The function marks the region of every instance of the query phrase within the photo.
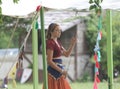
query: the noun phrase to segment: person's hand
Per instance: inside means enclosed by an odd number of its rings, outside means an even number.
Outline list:
[[[74,45],[77,41],[77,37],[72,37],[71,40],[71,45]]]
[[[64,70],[63,69],[62,74],[66,79],[67,75],[67,72],[68,71]]]

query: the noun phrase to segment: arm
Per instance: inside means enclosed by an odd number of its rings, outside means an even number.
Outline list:
[[[63,55],[67,57],[70,56],[72,51],[74,47],[76,42],[76,38],[74,37],[72,37],[70,45],[68,49],[66,51],[63,47]]]
[[[58,71],[66,77],[67,75],[67,71],[63,70],[56,65],[52,60],[53,52],[53,50],[48,49],[47,52],[47,61],[48,65],[49,65],[53,68]]]
[[[47,61],[48,65],[49,65],[53,68],[61,73],[62,73],[62,69],[60,68],[52,61],[53,57],[53,50],[49,49],[47,49]]]

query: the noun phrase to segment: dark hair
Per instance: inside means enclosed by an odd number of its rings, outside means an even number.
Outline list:
[[[58,25],[59,27],[59,25],[55,23],[51,23],[48,28],[47,33],[47,39],[50,39],[51,37],[51,32],[53,32]]]

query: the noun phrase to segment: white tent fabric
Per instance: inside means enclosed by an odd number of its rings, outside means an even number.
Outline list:
[[[35,11],[37,6],[40,5],[40,0],[19,0],[18,4],[14,3],[13,4],[13,0],[2,0],[2,6],[1,4],[2,9],[2,13],[3,15],[16,16],[26,16],[31,13]]]
[[[42,2],[43,6],[49,7],[49,8],[64,9],[70,8],[83,9],[88,9],[90,5],[89,2],[89,0],[43,0]],[[103,9],[120,9],[120,4],[119,6],[120,2],[119,0],[103,0],[102,4],[101,5]]]
[[[17,3],[19,4],[15,4],[14,5],[13,0],[2,0],[2,6],[1,4],[2,9],[2,13],[3,15],[18,16],[26,16],[30,13],[35,11],[37,6],[40,5],[44,6],[45,7],[56,9],[67,9],[71,8],[82,9],[88,9],[90,5],[89,2],[89,0],[21,0]],[[103,9],[108,9],[119,10],[120,8],[120,0],[103,0],[102,4],[101,5]]]

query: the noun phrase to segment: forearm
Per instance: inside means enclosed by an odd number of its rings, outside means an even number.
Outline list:
[[[73,49],[75,45],[76,44],[70,44],[69,48],[66,50],[66,55],[64,56],[68,56],[66,57],[70,56]]]
[[[56,70],[61,73],[62,71],[62,69],[56,65],[53,61],[49,60],[51,61],[48,61],[48,65],[55,69]]]
[[[73,49],[76,43],[77,38],[75,37],[74,36],[71,40],[69,48],[66,50],[64,50],[64,54],[66,57],[70,56]]]

